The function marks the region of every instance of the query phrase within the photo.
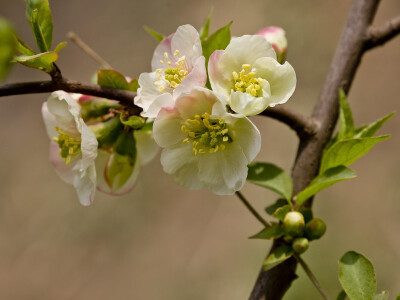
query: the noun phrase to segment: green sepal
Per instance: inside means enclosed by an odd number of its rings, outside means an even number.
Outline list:
[[[53,67],[53,63],[58,59],[58,54],[55,52],[44,52],[46,53],[42,53],[30,56],[24,55],[14,57],[14,61],[26,66],[29,67],[42,70],[48,73],[52,71]]]
[[[95,118],[103,117],[102,122],[104,118],[103,116],[107,115],[110,111],[110,109],[116,108],[120,107],[120,104],[116,101],[104,99],[94,98],[90,98],[80,103],[81,107],[81,115],[84,121],[86,122],[92,119],[97,119]]]
[[[115,144],[115,150],[118,154],[123,155],[130,157],[132,163],[134,163],[135,162],[137,153],[136,148],[136,140],[135,140],[133,132],[131,131],[124,130],[119,136]]]
[[[124,117],[121,113],[120,118],[121,123],[134,129],[140,129],[144,127],[145,123],[146,122],[144,118],[137,116],[133,115],[133,116]]]
[[[98,70],[97,75],[97,81],[99,85],[106,87],[124,90],[129,90],[129,85],[125,77],[120,73],[114,70]]]
[[[164,35],[160,33],[155,31],[152,29],[146,26],[142,27],[152,36],[158,41],[161,42],[165,37]]]
[[[263,267],[264,271],[266,271],[278,265],[286,260],[291,257],[294,253],[293,249],[289,246],[280,246],[273,250],[272,252],[263,263]]]
[[[291,212],[291,206],[289,205],[285,205],[279,208],[274,212],[273,216],[281,221],[283,221],[286,215],[290,210]]]
[[[0,80],[6,76],[12,65],[11,63],[16,51],[16,41],[15,41],[13,29],[10,23],[4,19],[0,17],[0,46],[1,44],[0,51]]]
[[[256,234],[250,237],[250,239],[276,239],[285,235],[285,231],[281,225],[277,223],[272,223],[271,226],[265,228]]]
[[[52,17],[49,5],[48,0],[26,0],[26,16],[31,26],[34,33],[35,39],[39,49],[42,52],[47,52],[51,48],[52,42],[53,28]],[[36,9],[36,13],[34,12]]]

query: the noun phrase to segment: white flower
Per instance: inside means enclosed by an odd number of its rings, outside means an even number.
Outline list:
[[[140,74],[138,82],[140,87],[134,100],[135,105],[143,108],[142,116],[146,117],[155,118],[162,107],[173,105],[175,99],[182,93],[190,92],[193,87],[199,86],[203,87],[207,80],[207,75],[205,65],[205,59],[202,55],[202,48],[199,34],[193,26],[189,25],[178,26],[177,31],[166,38],[156,47],[151,64],[153,72]],[[173,98],[169,97],[172,93]]]
[[[77,100],[80,95],[74,95],[61,91],[57,91],[52,93],[42,107],[42,113],[47,132],[52,141],[50,145],[50,160],[58,175],[66,182],[73,185],[77,191],[80,202],[86,206],[91,204],[93,200],[96,187],[96,174],[94,162],[97,155],[97,149],[98,143],[96,138],[84,122],[80,115],[80,106]]]
[[[293,67],[286,61],[282,66],[276,59],[276,54],[270,43],[265,40],[262,36],[256,35],[246,35],[241,37],[233,38],[225,50],[217,50],[210,57],[208,68],[210,82],[213,90],[222,97],[230,106],[233,111],[249,116],[260,113],[269,106],[273,107],[278,104],[283,104],[289,99],[295,90],[296,82],[296,76]]]
[[[154,123],[153,132],[155,141],[163,148],[161,162],[166,173],[173,174],[175,181],[186,188],[193,189],[208,188],[217,195],[230,195],[241,189],[245,182],[248,171],[247,165],[253,160],[260,150],[261,139],[259,132],[252,122],[242,115],[227,113],[225,104],[219,100],[213,92],[204,88],[196,88],[189,94],[182,94],[176,101],[174,107],[166,107],[162,109]]]
[[[286,55],[287,47],[288,44],[285,32],[281,27],[273,26],[269,26],[271,27],[266,27],[262,29],[258,32],[255,34],[263,36],[270,44],[271,44],[275,51],[277,55],[277,60],[281,63],[283,63],[285,59]]]

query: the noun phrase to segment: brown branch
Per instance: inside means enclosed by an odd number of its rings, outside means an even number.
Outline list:
[[[393,38],[397,35],[400,34],[400,16],[398,16],[380,26],[370,26],[368,33],[367,50],[371,49],[375,47],[380,46],[384,44]]]
[[[339,108],[338,97],[340,87],[347,93],[349,90],[362,56],[367,49],[367,34],[379,4],[380,0],[354,0],[341,38],[322,89],[312,114],[312,118],[318,123],[319,127],[315,135],[306,137],[301,139],[292,173],[294,195],[305,188],[317,174],[323,150],[330,139],[338,117]],[[267,271],[261,270],[250,297],[251,300],[258,300],[263,299],[274,300],[281,299],[296,277],[294,273],[296,268],[297,263],[294,258],[288,260],[272,269]],[[273,249],[277,247],[278,241],[273,244]],[[307,205],[312,205],[310,200]]]
[[[109,88],[98,85],[81,83],[81,82],[70,80],[62,79],[57,81],[48,81],[28,82],[8,84],[0,86],[0,97],[5,96],[40,93],[46,93],[61,90],[72,93],[79,93],[99,97],[110,99],[117,100],[122,104],[126,106],[132,107],[135,114],[140,114],[141,109],[133,104],[133,100],[136,95],[136,93],[124,90]]]
[[[300,137],[314,135],[317,131],[318,127],[318,123],[316,121],[309,117],[304,116],[282,106],[276,107],[270,107],[262,112],[261,115],[273,118],[278,120],[286,124],[294,130],[295,130]]]

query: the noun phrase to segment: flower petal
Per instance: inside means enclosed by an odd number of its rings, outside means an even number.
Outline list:
[[[167,93],[157,96],[150,104],[141,114],[143,117],[152,118],[156,118],[160,111],[163,107],[173,107],[175,102],[172,95]]]
[[[173,175],[174,177],[174,181],[178,184],[188,189],[194,190],[195,189],[200,189],[205,188],[205,186],[199,179],[197,173],[198,175],[198,163],[196,162],[192,162],[194,163],[187,164],[182,167],[176,171]]]
[[[80,203],[85,206],[91,205],[93,201],[96,188],[96,171],[94,163],[91,165],[77,176],[74,177],[74,183],[73,183],[78,195]]]
[[[81,127],[81,149],[82,155],[81,164],[81,168],[84,169],[88,168],[93,162],[97,156],[98,142],[95,135],[94,134],[83,121],[84,120],[80,119]]]
[[[167,147],[175,144],[183,140],[186,136],[182,133],[181,128],[182,124],[182,120],[179,113],[176,109],[163,108],[154,122],[153,127],[153,133],[154,139],[159,146],[163,147]]]
[[[142,108],[146,112],[153,101],[156,97],[160,95],[159,89],[154,83],[158,80],[156,71],[149,73],[141,73],[138,82],[140,87],[137,92],[137,95],[134,99],[134,104]]]
[[[213,105],[219,100],[215,94],[211,91],[205,88],[196,87],[198,88],[193,89],[190,94],[184,94],[179,97],[176,101],[175,106],[179,112],[183,120],[190,119],[194,118],[195,115],[201,115],[205,113],[211,113]]]
[[[58,126],[69,131],[70,130],[75,127],[77,122],[80,117],[80,106],[77,101],[72,95],[67,93],[63,91],[56,91],[51,94],[47,100],[47,108],[50,113],[54,116],[58,124]],[[80,130],[79,126],[77,129]]]
[[[194,65],[196,61],[202,54],[202,48],[200,39],[198,31],[191,25],[187,24],[185,25],[179,26],[172,38],[171,45],[171,52],[174,52],[175,50],[179,50],[179,56],[185,56],[188,64],[189,62],[189,69],[191,70]]]
[[[290,98],[294,91],[296,86],[296,75],[294,70],[292,66],[287,62],[282,65],[275,60],[271,58],[264,57],[257,60],[254,66],[256,75],[256,77],[261,77],[269,82],[271,91],[271,96],[268,105],[272,107],[278,104],[283,104]]]
[[[188,93],[195,87],[204,87],[207,81],[207,75],[205,65],[205,57],[201,56],[196,59],[194,63],[193,68],[190,72],[173,92],[174,98],[176,99],[180,94],[184,93]]]
[[[58,132],[55,129],[56,125],[57,127],[58,125],[57,121],[54,115],[50,113],[47,106],[47,102],[44,102],[42,105],[42,115],[45,125],[47,133],[50,139],[54,139],[53,138],[58,136]]]
[[[59,153],[60,149],[57,143],[51,141],[49,149],[50,158],[50,162],[54,168],[59,177],[64,181],[69,184],[72,184],[74,181],[74,177],[76,173],[74,171],[75,166],[78,161],[79,160],[75,160],[71,162],[71,163],[67,165]]]
[[[153,55],[152,62],[151,60],[152,71],[154,71],[157,69],[166,67],[165,66],[165,64],[160,63],[160,60],[165,60],[164,53],[168,53],[169,57],[173,58],[173,54],[171,50],[171,41],[174,34],[171,34],[160,42],[158,46],[156,48]]]
[[[148,130],[135,130],[134,132],[134,136],[136,141],[136,145],[138,156],[142,164],[144,165],[148,163],[152,160],[153,160],[159,150],[159,147],[154,140],[152,131]]]
[[[255,115],[260,113],[267,108],[270,101],[270,90],[269,83],[263,79],[263,96],[259,97],[255,97],[248,93],[242,92],[232,92],[230,98],[230,105],[233,111],[248,116]]]
[[[173,174],[179,170],[186,165],[195,163],[198,157],[194,155],[192,151],[192,144],[187,144],[183,143],[178,143],[169,147],[164,149],[161,154],[161,163],[165,172],[169,174]],[[197,173],[195,173],[190,176],[197,176]]]

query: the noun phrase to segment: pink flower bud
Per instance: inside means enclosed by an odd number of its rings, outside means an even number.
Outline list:
[[[282,28],[274,26],[269,26],[271,27],[266,27],[262,29],[258,32],[255,34],[263,36],[272,46],[276,53],[278,62],[282,63],[281,64],[285,61],[287,48],[287,40],[285,35],[285,31]]]

